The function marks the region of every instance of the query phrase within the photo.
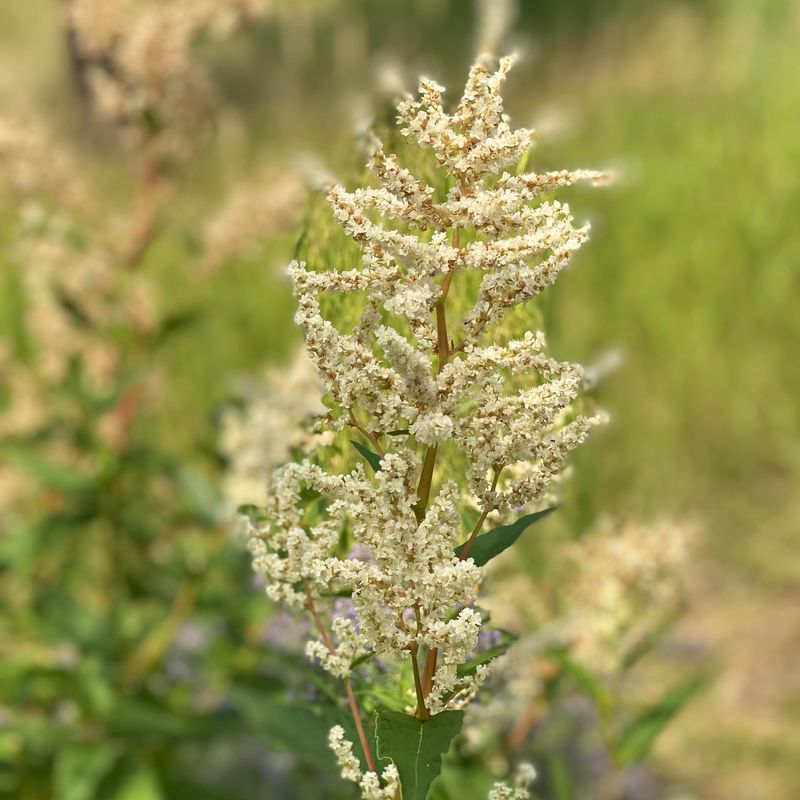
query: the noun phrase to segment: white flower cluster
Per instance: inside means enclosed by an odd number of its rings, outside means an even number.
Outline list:
[[[27,333],[35,351],[37,372],[46,380],[56,382],[64,378],[74,357],[80,358],[87,377],[97,386],[105,387],[113,377],[117,367],[118,349],[112,338],[103,334],[116,326],[125,325],[142,334],[155,328],[156,316],[151,287],[144,276],[127,274],[118,269],[112,254],[99,246],[81,248],[75,245],[70,224],[66,219],[48,213],[42,206],[32,203],[24,207],[22,217],[22,235],[16,245],[16,260],[25,266],[22,279],[26,294],[25,319]]]
[[[476,20],[475,27],[477,38],[477,44],[476,53],[479,57],[485,53],[498,54],[504,51],[503,43],[508,39],[520,10],[518,0],[474,0]]]
[[[363,249],[363,269],[316,272],[299,263],[290,268],[300,304],[296,320],[305,330],[309,351],[323,374],[332,397],[344,412],[357,409],[367,413],[366,429],[379,433],[406,427],[423,445],[436,445],[452,439],[467,453],[471,490],[489,506],[508,509],[538,500],[568,454],[600,419],[580,416],[563,425],[584,379],[582,368],[545,357],[543,335],[529,333],[504,345],[479,346],[482,334],[508,310],[536,295],[549,285],[586,238],[586,228],[575,228],[568,207],[556,201],[537,201],[543,192],[581,180],[601,180],[602,173],[584,171],[513,175],[505,172],[489,186],[490,173],[517,161],[530,145],[531,131],[512,131],[502,110],[500,88],[512,61],[503,58],[497,73],[475,66],[455,115],[447,115],[441,107],[441,87],[423,80],[418,101],[404,100],[399,108],[404,134],[436,152],[438,161],[456,179],[444,203],[433,202],[433,188],[422,184],[391,155],[377,149],[370,163],[379,187],[348,192],[337,186],[329,196],[336,217]],[[456,327],[451,319],[448,337],[459,332],[459,345],[443,341],[432,317],[456,273],[482,272],[477,302]],[[321,315],[317,293],[366,292],[372,301],[353,335],[342,334]],[[503,495],[492,488],[492,473],[520,462],[533,462],[537,467],[522,480],[507,485]],[[417,342],[408,341],[375,312],[378,305],[411,327]],[[432,233],[428,238],[392,229],[371,219],[374,213]],[[480,237],[459,247],[460,232],[474,230]],[[439,364],[433,376],[426,347],[436,348]],[[511,395],[516,386],[528,376],[528,386]],[[348,423],[347,413],[338,418],[341,426]]]
[[[673,613],[685,597],[685,585],[681,577],[686,574],[692,542],[697,536],[692,525],[663,522],[647,525],[628,523],[616,530],[607,521],[598,534],[586,538],[574,548],[570,558],[578,574],[569,589],[574,610],[567,629],[576,655],[581,661],[601,673],[613,672],[628,652],[647,638],[669,614]]]
[[[304,349],[300,349],[287,367],[271,367],[261,380],[243,385],[237,391],[237,403],[226,410],[221,421],[219,448],[227,462],[223,490],[232,508],[247,504],[258,505],[263,499],[268,476],[278,467],[292,460],[295,452],[308,454],[318,447],[332,442],[334,435],[332,431],[316,432],[314,425],[327,411],[321,400],[324,388],[317,372]]]
[[[527,800],[531,797],[528,786],[536,779],[536,772],[532,765],[525,763],[521,763],[517,768],[513,777],[511,784],[503,782],[496,783],[493,788],[489,793],[488,800]]]
[[[246,20],[263,14],[267,8],[267,0],[71,0],[68,7],[68,18],[77,66],[98,110],[111,121],[129,126],[129,132],[139,132],[143,122],[152,143],[154,133],[158,132],[158,143],[161,150],[175,158],[189,147],[208,103],[209,93],[205,76],[192,57],[190,48],[199,34],[226,35]]]
[[[363,774],[358,760],[353,753],[353,745],[344,736],[345,732],[341,726],[334,726],[331,730],[329,736],[329,745],[333,751],[341,768],[341,774],[343,778],[358,785],[362,793],[363,800],[397,800],[400,792],[399,774],[395,765],[391,763],[385,767],[379,780],[378,776],[375,772],[369,771]]]
[[[510,309],[546,289],[587,236],[586,228],[575,228],[568,206],[541,197],[547,191],[582,180],[599,181],[601,174],[587,171],[513,175],[503,170],[519,160],[531,145],[531,130],[511,130],[499,93],[512,62],[504,58],[495,73],[480,64],[472,68],[463,97],[452,116],[443,111],[440,86],[423,79],[418,100],[407,98],[398,107],[403,135],[435,154],[438,164],[452,177],[452,186],[442,202],[391,154],[378,147],[369,162],[378,186],[349,191],[337,186],[328,194],[334,216],[362,249],[362,267],[344,271],[314,271],[301,262],[289,267],[298,302],[296,321],[304,330],[308,351],[332,397],[334,426],[354,428],[380,460],[373,476],[361,465],[348,474],[328,474],[311,459],[279,469],[271,479],[264,526],[251,525],[250,545],[256,570],[266,576],[268,596],[313,614],[321,637],[307,648],[326,670],[348,681],[354,660],[373,653],[388,662],[410,656],[414,668],[417,712],[421,718],[466,704],[490,670],[483,666],[473,676],[459,677],[458,669],[476,650],[482,618],[475,606],[483,572],[465,552],[457,556],[454,549],[464,540],[461,514],[464,489],[482,515],[468,540],[470,548],[488,514],[540,504],[571,452],[601,419],[577,414],[573,406],[585,379],[581,367],[548,358],[541,332],[503,343],[492,340],[491,327]],[[322,315],[320,295],[355,292],[366,295],[366,309],[352,331],[343,333]],[[447,295],[462,273],[479,274],[477,303],[461,320],[447,319]],[[466,488],[440,474],[436,453],[446,446],[466,461]],[[318,611],[332,594],[350,596],[353,613],[335,617],[330,635]],[[334,743],[343,765],[350,762],[337,734]],[[346,556],[347,542],[357,547],[358,556]],[[301,497],[322,497],[303,506]],[[508,797],[525,797],[517,786]]]
[[[224,204],[215,214],[205,227],[203,238],[205,253],[204,267],[208,270],[214,270],[224,263],[238,256],[248,256],[265,237],[287,231],[295,227],[300,221],[306,197],[306,192],[301,178],[290,171],[281,172],[271,169],[255,179],[251,177],[230,192]]]
[[[8,183],[17,193],[28,194],[47,192],[59,205],[66,206],[78,203],[86,192],[70,155],[40,128],[28,122],[7,117],[0,117],[0,168],[3,183]]]
[[[456,669],[476,647],[481,617],[470,605],[475,601],[482,574],[471,559],[461,560],[454,555],[460,532],[457,486],[450,481],[442,488],[420,523],[414,512],[416,497],[414,482],[419,470],[419,460],[413,452],[386,455],[373,482],[360,466],[348,475],[331,476],[309,462],[287,465],[275,473],[265,508],[270,523],[249,540],[256,570],[268,576],[267,594],[273,599],[300,608],[307,606],[309,590],[315,598],[333,585],[351,588],[355,617],[334,619],[334,652],[327,651],[321,642],[310,642],[309,653],[320,658],[323,666],[338,677],[350,674],[350,662],[366,652],[398,657],[427,648],[440,650],[441,664],[431,693],[432,709],[443,709],[445,695],[454,691],[458,682]],[[304,511],[297,505],[303,486],[330,500],[325,520],[303,527]],[[338,542],[343,520],[347,518],[353,537],[370,556],[362,559],[331,556]],[[454,617],[451,612],[459,605],[466,606]]]
[[[696,530],[691,524],[665,521],[649,524],[628,522],[617,527],[607,520],[572,547],[566,558],[567,573],[556,564],[549,566],[559,588],[543,594],[527,574],[506,575],[492,584],[494,589],[484,601],[496,626],[520,632],[536,630],[521,637],[502,657],[495,660],[491,686],[468,709],[465,725],[467,750],[478,751],[484,743],[500,735],[524,738],[527,730],[520,720],[542,718],[547,708],[545,685],[553,670],[552,650],[563,650],[599,678],[617,679],[626,655],[658,633],[664,623],[686,600],[685,576]],[[536,713],[522,714],[519,709],[528,709]],[[519,603],[519,597],[526,597],[524,606]]]

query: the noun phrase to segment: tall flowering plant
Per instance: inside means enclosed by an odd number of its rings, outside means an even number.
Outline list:
[[[443,109],[441,85],[422,79],[417,99],[408,97],[397,106],[402,135],[435,156],[441,186],[426,185],[400,164],[397,156],[377,146],[368,162],[376,185],[350,192],[338,185],[328,195],[335,217],[361,249],[360,268],[318,271],[296,262],[289,267],[298,303],[296,320],[304,332],[309,354],[325,382],[331,411],[327,419],[336,430],[352,429],[353,444],[365,462],[342,474],[326,471],[322,452],[274,471],[262,516],[249,519],[249,545],[269,598],[309,614],[315,631],[305,651],[342,684],[358,741],[358,757],[340,725],[328,737],[346,778],[358,784],[364,798],[424,799],[441,768],[441,758],[463,726],[463,709],[487,676],[502,646],[485,647],[481,633],[491,632],[479,602],[483,567],[547,512],[552,488],[571,450],[583,442],[602,417],[578,413],[575,406],[585,380],[582,367],[548,357],[540,331],[512,338],[505,333],[508,314],[549,287],[587,238],[589,226],[576,227],[568,206],[550,198],[552,190],[581,181],[599,182],[604,176],[595,171],[512,172],[531,147],[532,130],[511,128],[500,93],[513,59],[504,58],[495,72],[480,63],[472,68],[462,97],[452,115]],[[321,296],[360,292],[365,304],[356,325],[345,333],[322,315]],[[374,701],[375,727],[358,702],[360,681],[405,686],[408,702]],[[491,798],[528,798],[525,773],[513,785],[497,784]],[[506,523],[486,531],[487,519]],[[463,465],[447,475],[444,464]]]

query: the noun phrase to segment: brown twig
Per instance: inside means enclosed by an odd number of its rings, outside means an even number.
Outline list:
[[[376,765],[372,755],[363,725],[356,697],[349,677],[344,677],[343,679],[349,707],[352,715],[361,747],[369,770],[377,773]],[[309,612],[320,635],[326,647],[331,654],[335,654],[335,647],[316,610],[313,597],[309,586],[306,581],[306,608]]]
[[[425,695],[422,684],[417,657],[418,651],[416,643],[410,650],[414,680],[415,689],[417,700],[417,708],[415,716],[422,721],[424,721],[430,718],[430,713],[425,702]]]
[[[130,239],[123,257],[125,264],[132,268],[138,266],[154,235],[163,192],[163,171],[160,159],[156,156],[144,155],[142,159],[141,172],[135,217]]]
[[[481,514],[462,549],[459,557],[462,561],[467,559],[485,521],[492,509],[486,509]],[[495,468],[491,491],[496,489],[501,469]]]
[[[423,689],[426,696],[431,691],[437,666],[438,654],[438,648],[433,648],[427,653],[424,672],[423,683]],[[488,509],[482,512],[461,552],[459,557],[462,561],[467,559],[477,537],[490,511]],[[495,468],[491,491],[496,489],[501,470],[500,468]]]
[[[385,455],[385,451],[380,444],[378,434],[368,431],[356,418],[352,409],[349,409],[349,424],[361,433],[372,445],[381,458]]]

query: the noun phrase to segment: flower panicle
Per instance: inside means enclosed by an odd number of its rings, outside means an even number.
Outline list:
[[[378,145],[368,161],[377,185],[351,191],[336,185],[327,196],[335,219],[362,250],[359,269],[317,271],[298,261],[288,268],[297,300],[296,319],[330,398],[334,428],[352,428],[375,459],[344,474],[329,474],[313,457],[278,469],[271,477],[264,525],[251,527],[250,545],[256,570],[265,576],[269,597],[313,614],[318,634],[306,652],[331,674],[348,682],[362,657],[371,653],[384,663],[414,662],[416,713],[421,718],[467,705],[491,671],[491,663],[467,673],[458,669],[476,652],[484,617],[476,607],[483,569],[458,546],[470,533],[461,529],[464,495],[482,514],[474,535],[488,515],[542,506],[572,452],[604,417],[578,413],[575,406],[587,380],[582,367],[548,357],[543,333],[529,331],[504,343],[492,331],[512,308],[538,295],[552,284],[588,236],[588,226],[577,227],[567,205],[548,197],[553,190],[581,181],[600,182],[602,173],[585,170],[513,174],[511,170],[531,146],[532,131],[512,128],[500,93],[514,59],[503,58],[494,72],[481,63],[473,67],[454,113],[445,113],[440,85],[423,79],[417,98],[406,98],[397,106],[401,134],[432,153],[454,180],[444,199]],[[345,777],[361,786],[363,797],[382,797],[394,778],[361,771],[349,745],[335,728],[330,738]],[[366,297],[365,312],[348,334],[322,315],[321,296],[328,293],[358,293]],[[448,313],[448,294],[459,291],[455,278],[467,272],[479,275],[476,303],[460,320]],[[438,473],[437,452],[444,447],[460,454],[466,466],[458,482]],[[325,511],[310,513],[300,501],[309,490],[322,496]],[[493,797],[528,797],[524,782],[494,790]],[[330,600],[332,591],[348,595],[348,612],[342,615]],[[342,553],[342,531],[363,556],[351,559]]]

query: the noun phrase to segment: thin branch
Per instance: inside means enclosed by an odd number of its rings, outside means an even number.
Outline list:
[[[455,271],[451,270],[445,277],[442,283],[441,294],[435,308],[437,327],[437,350],[438,360],[437,371],[441,372],[449,359],[450,353],[446,314],[446,301]],[[418,500],[414,507],[414,511],[418,524],[424,518],[429,500],[438,448],[434,445],[427,448],[416,493]],[[458,248],[459,236],[459,231],[457,227],[453,233],[453,244]]]
[[[423,691],[418,662],[417,659],[417,646],[415,645],[410,651],[414,679],[415,689],[417,700],[417,708],[415,716],[422,721],[429,719],[430,715],[425,703],[425,695]]]
[[[492,509],[487,509],[482,512],[471,533],[463,547],[459,556],[460,560],[465,560],[468,558],[472,548],[488,515]],[[492,493],[496,489],[500,474],[502,468],[495,468],[491,489]]]
[[[372,772],[377,773],[376,765],[372,755],[363,725],[356,697],[353,690],[351,681],[349,677],[344,677],[343,681],[349,706],[368,768]],[[325,645],[331,654],[335,654],[335,648],[331,639],[320,618],[315,606],[313,596],[307,581],[305,585],[306,593],[306,606]]]
[[[423,687],[425,695],[429,694],[432,688],[438,661],[438,648],[433,648],[427,653],[423,680]],[[483,525],[491,509],[488,509],[482,512],[460,554],[460,560],[466,560]],[[495,468],[491,490],[492,492],[496,489],[502,467]]]
[[[420,479],[416,493],[418,500],[413,509],[418,523],[421,523],[425,515],[430,495],[433,475],[438,448],[435,444],[427,449],[420,476]]]
[[[428,650],[425,663],[423,682],[423,690],[426,697],[429,694],[433,687],[433,681],[437,667],[438,657],[438,648],[432,648]]]
[[[349,409],[349,424],[361,433],[373,446],[380,457],[385,456],[385,451],[380,444],[379,439],[377,434],[369,431],[358,421],[353,412],[352,409]]]
[[[134,268],[138,266],[155,235],[157,218],[162,204],[164,191],[164,179],[162,165],[160,159],[155,156],[144,155],[142,159],[141,176],[139,184],[134,224],[123,256],[124,262],[129,267]]]

